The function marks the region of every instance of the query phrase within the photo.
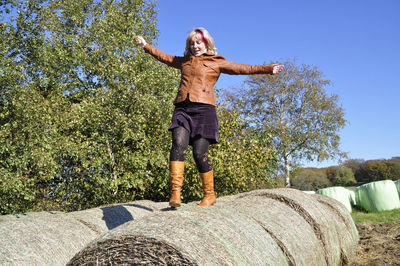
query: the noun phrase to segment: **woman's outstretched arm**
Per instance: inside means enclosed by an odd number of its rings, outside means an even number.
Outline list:
[[[159,61],[168,65],[169,66],[180,69],[181,67],[181,62],[180,57],[173,56],[165,53],[154,47],[148,44],[142,36],[137,36],[136,38],[136,42],[140,47],[144,48],[145,52],[150,54]]]

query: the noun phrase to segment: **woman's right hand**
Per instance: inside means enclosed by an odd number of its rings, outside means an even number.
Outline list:
[[[136,42],[139,46],[144,47],[147,43],[142,36],[137,36],[136,38]]]

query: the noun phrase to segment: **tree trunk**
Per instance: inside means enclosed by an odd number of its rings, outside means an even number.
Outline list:
[[[290,181],[290,169],[288,155],[285,154],[284,158],[285,170],[285,185],[286,187],[290,187],[291,186]]]

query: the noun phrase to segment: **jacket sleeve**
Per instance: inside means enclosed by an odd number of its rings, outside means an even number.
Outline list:
[[[219,64],[220,71],[223,73],[228,74],[234,75],[249,74],[272,74],[273,72],[273,66],[272,64],[264,65],[256,65],[240,64],[233,62],[225,60],[221,60]]]
[[[147,44],[143,47],[145,52],[150,54],[151,55],[159,61],[168,65],[169,66],[176,68],[181,69],[182,62],[181,57],[174,56],[167,54],[156,48],[148,44]]]

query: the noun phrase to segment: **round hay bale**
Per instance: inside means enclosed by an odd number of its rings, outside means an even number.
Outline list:
[[[0,241],[2,244],[0,251],[0,265],[64,265],[78,252],[90,242],[109,230],[113,229],[127,222],[161,211],[168,206],[168,203],[157,203],[150,201],[137,201],[128,203],[111,205],[80,211],[68,213],[56,212],[34,212],[25,214],[11,215],[6,215],[1,217],[0,228]]]
[[[353,223],[350,215],[343,205],[333,200],[318,200],[318,198],[293,189],[272,189],[255,191],[237,195],[227,200],[218,201],[214,207],[202,208],[189,204],[175,211],[157,213],[120,226],[92,242],[71,260],[67,265],[101,264],[113,261],[129,264],[140,262],[159,265],[185,264],[190,265],[338,265],[352,260],[359,237],[349,232],[355,227]],[[335,210],[338,204],[340,209]]]
[[[89,224],[91,227],[95,227],[100,233],[104,233],[121,225],[125,223],[133,220],[153,213],[159,211],[168,206],[168,203],[158,203],[147,200],[139,200],[141,201],[130,202],[122,204],[116,204],[103,206],[96,208],[89,209],[81,211],[73,212],[69,213],[68,215],[80,221],[85,224]]]
[[[120,261],[126,264],[133,264],[140,262],[156,265],[281,265],[287,265],[286,258],[275,242],[263,228],[255,221],[235,211],[224,206],[214,206],[207,208],[202,208],[192,205],[188,205],[176,211],[161,212],[124,225],[110,231],[100,238],[93,242],[75,256],[67,265],[90,265],[94,263],[105,264],[110,261]],[[112,252],[118,249],[122,241],[124,245],[123,250]],[[141,248],[146,245],[145,255]]]
[[[59,213],[50,213],[42,212],[34,216],[10,220],[0,223],[0,241],[2,244],[0,251],[0,265],[61,265],[69,260],[78,251],[89,242],[99,236],[99,234],[75,219]]]
[[[285,188],[287,189],[279,189],[261,190],[244,193],[242,197],[258,195],[273,199],[282,202],[294,210],[306,220],[313,229],[315,234],[323,247],[324,253],[320,255],[325,257],[326,265],[339,265],[341,262],[341,253],[340,240],[339,240],[341,232],[337,232],[335,224],[340,221],[337,220],[335,216],[329,216],[326,212],[326,207],[318,202],[312,195],[308,195],[298,190]]]
[[[332,198],[342,203],[347,209],[350,213],[352,211],[351,204],[350,199],[351,201],[351,195],[349,190],[343,187],[337,186],[333,187],[331,187],[320,189],[316,191],[316,194],[319,194],[327,196]]]
[[[360,186],[355,189],[356,204],[368,212],[378,212],[388,210],[392,210],[400,207],[399,193],[398,192],[396,186],[392,180],[383,180],[365,184]]]
[[[325,257],[320,255],[325,252],[322,244],[314,232],[313,228],[302,216],[289,206],[282,202],[259,195],[240,198],[226,205],[240,213],[245,215],[252,219],[261,225],[264,229],[275,241],[285,255],[289,265],[326,265]]]
[[[355,257],[359,236],[358,232],[353,220],[346,207],[337,201],[332,198],[322,195],[316,194],[312,196],[314,196],[321,204],[326,206],[325,211],[330,214],[327,216],[335,217],[336,223],[334,223],[336,230],[340,235],[339,237],[341,254],[341,258],[342,264],[350,264]]]

